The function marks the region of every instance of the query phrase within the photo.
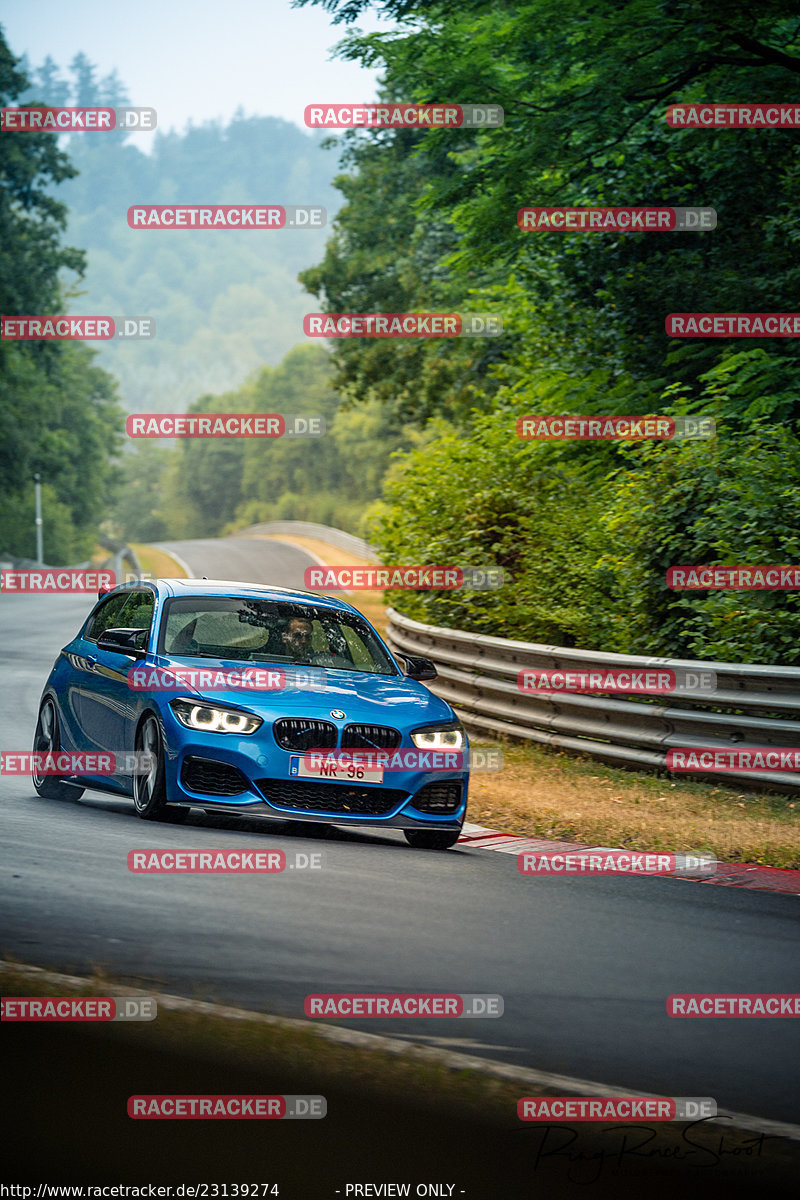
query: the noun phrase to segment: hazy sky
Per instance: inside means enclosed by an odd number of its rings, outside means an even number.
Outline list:
[[[331,48],[343,35],[345,26],[333,26],[328,14],[316,6],[293,10],[289,0],[139,0],[129,4],[98,0],[6,0],[0,22],[14,55],[27,54],[32,65],[39,66],[48,54],[63,68],[81,50],[96,64],[101,78],[116,67],[134,105],[156,107],[160,129],[183,129],[187,122],[230,117],[240,104],[248,115],[277,115],[302,126],[305,105],[321,101],[356,102],[374,99],[377,74],[354,64],[331,59]],[[360,28],[371,31],[381,27],[372,13],[359,21]],[[149,141],[146,134],[135,134],[135,143],[145,149]]]

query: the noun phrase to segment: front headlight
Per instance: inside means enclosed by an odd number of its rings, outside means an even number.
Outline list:
[[[434,728],[419,730],[411,733],[411,739],[417,748],[429,750],[461,750],[464,745],[464,734],[461,728],[452,726],[447,728]]]
[[[170,700],[170,706],[177,719],[188,728],[200,731],[224,733],[253,734],[263,723],[262,719],[256,715],[238,710],[217,707],[184,699]]]

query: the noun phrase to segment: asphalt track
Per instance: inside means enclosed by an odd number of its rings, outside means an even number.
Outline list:
[[[140,986],[299,1018],[308,992],[478,992],[503,994],[506,1012],[501,1019],[351,1021],[346,1025],[626,1088],[664,1095],[713,1096],[721,1108],[788,1122],[799,1120],[800,1021],[788,1019],[669,1019],[664,1005],[670,993],[800,993],[800,912],[797,897],[655,879],[520,877],[514,857],[461,847],[444,853],[411,850],[400,833],[375,834],[337,830],[328,837],[293,834],[288,826],[194,812],[185,827],[141,823],[129,803],[88,791],[78,802],[54,802],[38,798],[27,778],[0,779],[0,957],[82,975],[97,967]],[[4,596],[0,601],[1,721],[3,750],[29,750],[42,686],[58,649],[75,633],[92,597]],[[324,849],[326,869],[265,877],[133,875],[126,868],[127,852],[142,847]],[[310,558],[299,548],[266,540],[237,538],[171,544],[196,574],[299,587]]]

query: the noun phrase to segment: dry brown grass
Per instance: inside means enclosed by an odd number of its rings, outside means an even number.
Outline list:
[[[186,578],[186,572],[171,555],[150,545],[130,543],[131,548],[136,552],[143,570],[147,571],[156,578]]]
[[[622,770],[534,745],[503,743],[504,769],[498,773],[472,772],[468,820],[511,833],[598,845],[681,852],[699,849],[712,852],[722,861],[748,861],[784,867],[800,867],[800,824],[793,796],[740,791],[713,783],[672,781],[669,776]],[[490,744],[474,738],[473,744]]]

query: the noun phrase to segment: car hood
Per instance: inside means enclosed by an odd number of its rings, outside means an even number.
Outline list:
[[[391,709],[396,708],[403,721],[453,719],[453,711],[446,702],[433,694],[421,683],[402,676],[388,676],[329,668],[296,667],[286,664],[280,665],[286,676],[286,687],[279,689],[265,689],[237,686],[213,686],[217,673],[236,674],[250,668],[269,672],[278,669],[279,664],[259,663],[244,663],[238,660],[172,658],[158,655],[145,665],[161,672],[173,668],[184,673],[191,670],[194,686],[182,682],[164,692],[165,696],[191,696],[222,704],[230,704],[262,714],[316,716],[329,719],[331,709],[341,709],[349,720],[374,721],[381,724],[393,721]],[[210,686],[205,686],[200,671],[211,673]],[[324,683],[315,678],[324,674]]]

